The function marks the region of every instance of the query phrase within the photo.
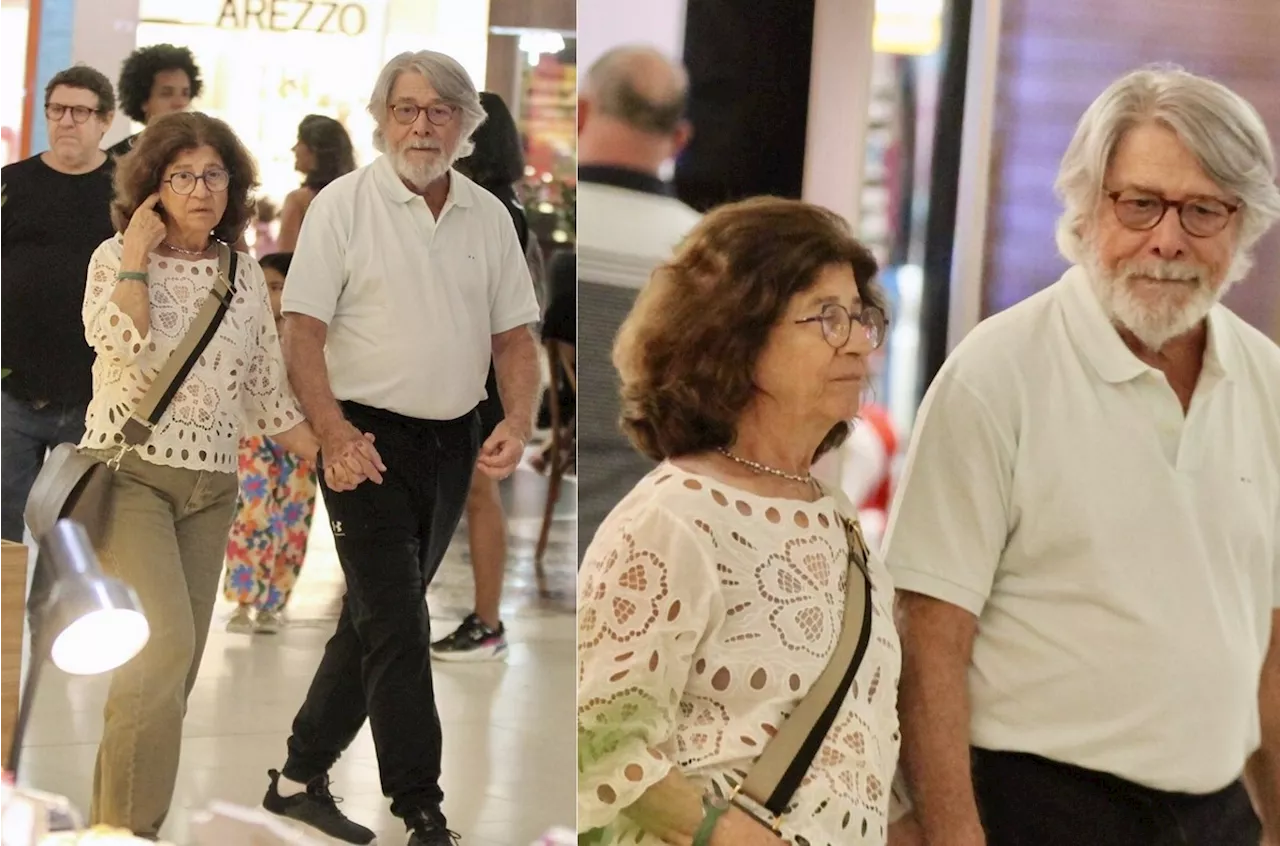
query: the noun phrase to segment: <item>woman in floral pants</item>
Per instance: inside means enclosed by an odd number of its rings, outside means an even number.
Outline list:
[[[312,465],[268,438],[259,436],[241,439],[239,461],[239,501],[226,552],[227,569],[224,590],[227,599],[239,605],[226,630],[236,633],[276,633],[282,628],[282,617],[305,557],[317,490],[316,474]],[[292,253],[275,253],[260,259],[276,319],[280,321],[280,300]]]

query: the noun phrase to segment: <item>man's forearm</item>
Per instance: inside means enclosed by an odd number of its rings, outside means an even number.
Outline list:
[[[902,761],[916,817],[929,844],[982,842],[981,827],[973,785],[970,748],[970,714],[967,679],[973,637],[957,638],[953,624],[936,618],[937,601],[916,596],[907,603],[914,608],[904,616],[903,667],[899,693],[899,708],[902,725]],[[965,613],[948,606],[947,613]]]
[[[1246,763],[1245,780],[1256,810],[1263,823],[1267,846],[1280,846],[1280,608],[1272,611],[1272,628],[1269,647],[1260,676],[1258,701],[1261,736],[1260,746]]]
[[[537,346],[532,334],[526,326],[496,337],[494,344],[494,364],[505,417],[518,429],[521,435],[527,437],[532,426],[534,411],[541,385]]]
[[[286,314],[283,348],[290,384],[302,407],[304,414],[321,441],[331,432],[345,423],[345,418],[331,388],[324,353],[326,326],[320,321],[298,314]]]

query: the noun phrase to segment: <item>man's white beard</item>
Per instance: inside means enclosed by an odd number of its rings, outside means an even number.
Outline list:
[[[433,141],[409,141],[393,151],[392,157],[397,174],[420,191],[425,190],[429,185],[445,175],[453,165],[455,156],[445,151],[443,146]],[[425,149],[434,149],[440,152],[433,161],[410,161],[407,151],[414,148]]]
[[[1085,264],[1093,289],[1109,318],[1129,331],[1152,352],[1158,352],[1170,341],[1194,329],[1230,289],[1234,273],[1228,273],[1227,280],[1215,290],[1207,267],[1188,261],[1169,261],[1149,258],[1123,262],[1112,272],[1103,266],[1092,250]],[[1153,284],[1160,285],[1158,294],[1149,290],[1141,294],[1136,289],[1140,286],[1150,289]],[[1139,277],[1152,277],[1163,281],[1154,283]]]

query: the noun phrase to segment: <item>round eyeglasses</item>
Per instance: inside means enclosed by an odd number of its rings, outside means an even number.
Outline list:
[[[1170,208],[1176,209],[1182,227],[1187,234],[1197,238],[1211,237],[1223,231],[1232,217],[1242,207],[1211,197],[1194,197],[1181,201],[1172,201],[1156,194],[1133,189],[1120,191],[1109,191],[1106,196],[1112,201],[1116,216],[1120,223],[1127,228],[1136,231],[1149,231],[1159,225]]]
[[[873,350],[878,349],[884,341],[887,322],[884,312],[876,306],[865,305],[856,316],[842,305],[835,303],[825,304],[817,316],[796,320],[796,324],[819,323],[825,340],[833,347],[839,349],[846,345],[850,339],[852,327],[855,322],[861,326]]]
[[[228,188],[230,177],[229,172],[225,169],[214,167],[199,175],[185,171],[178,172],[161,181],[167,183],[176,194],[183,195],[188,195],[193,192],[198,181],[203,180],[208,190],[213,193],[220,193]]]
[[[446,126],[454,116],[457,110],[456,106],[446,103],[435,103],[425,107],[410,103],[402,103],[391,106],[391,112],[396,121],[403,125],[410,125],[414,123],[420,113],[425,112],[430,123],[439,127]]]
[[[62,104],[49,102],[45,104],[45,113],[48,120],[55,122],[60,121],[65,113],[69,111],[75,124],[84,124],[93,114],[101,114],[100,110],[84,106],[69,106]]]

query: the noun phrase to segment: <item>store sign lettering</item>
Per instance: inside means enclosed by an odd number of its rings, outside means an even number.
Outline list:
[[[246,30],[254,28],[265,31],[282,32],[295,31],[356,36],[364,33],[367,26],[367,11],[360,3],[316,2],[309,0],[224,0],[216,27]]]

